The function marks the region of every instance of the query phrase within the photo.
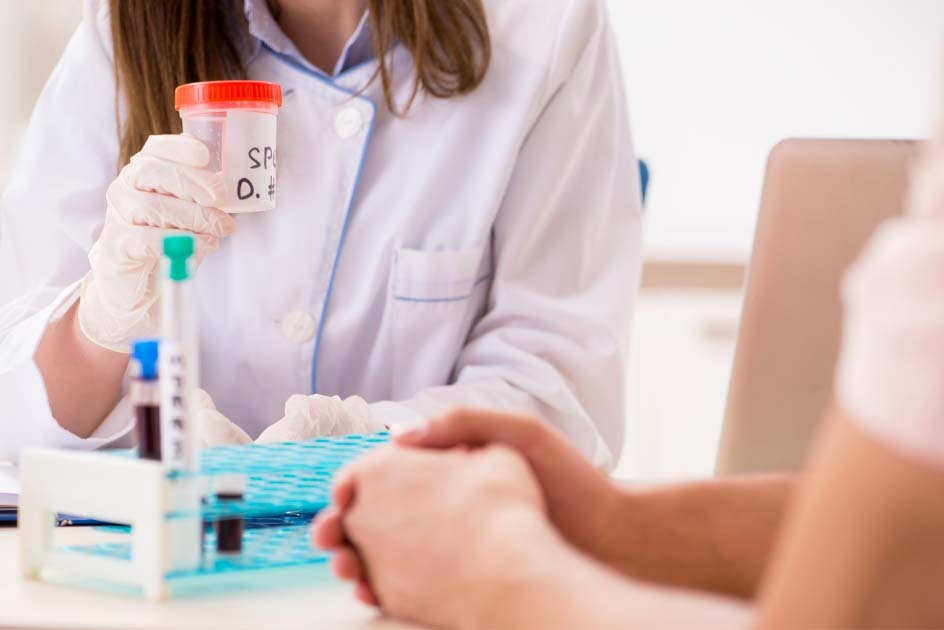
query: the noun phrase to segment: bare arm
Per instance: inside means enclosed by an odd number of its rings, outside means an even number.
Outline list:
[[[618,485],[597,470],[560,435],[536,419],[504,413],[458,409],[431,420],[425,428],[397,437],[400,444],[430,448],[452,448],[458,445],[477,447],[501,442],[523,455],[540,483],[553,524],[571,545],[627,576],[668,585],[701,589],[743,597],[754,596],[796,479],[787,475],[702,481],[649,489]]]
[[[810,476],[785,527],[783,543],[778,547],[761,599],[761,627],[866,627],[940,627],[944,621],[944,598],[940,598],[939,587],[944,581],[944,473],[902,457],[864,434],[840,414],[835,414],[816,452]]]
[[[544,629],[657,627],[702,628],[736,628],[749,626],[751,609],[741,603],[721,597],[643,584],[627,579],[582,555],[568,545],[542,520],[534,519],[529,523],[518,522],[517,526],[528,530],[526,535],[516,536],[513,544],[503,545],[503,553],[490,556],[501,560],[484,573],[490,596],[474,607],[473,618],[466,620],[469,628],[540,628]]]
[[[340,578],[358,581],[358,596],[392,616],[437,627],[539,629],[662,627],[697,628],[733,628],[745,626],[749,609],[741,603],[715,596],[639,584],[580,552],[549,520],[541,489],[526,461],[518,454],[500,445],[481,449],[442,452],[396,447],[377,449],[348,467],[333,491],[335,504],[317,516],[312,535],[318,546],[336,551],[332,565]],[[355,562],[358,554],[365,564]]]
[[[698,589],[749,598],[757,589],[795,483],[795,478],[786,474],[738,479],[723,479],[681,484],[646,490],[627,489],[611,523],[602,558],[606,563],[635,578],[667,585]]]
[[[48,326],[35,354],[35,360],[45,382],[52,414],[63,428],[81,438],[87,438],[94,432],[119,400],[122,379],[129,360],[128,355],[110,351],[89,341],[80,329],[76,315],[78,306],[77,302],[63,317]]]

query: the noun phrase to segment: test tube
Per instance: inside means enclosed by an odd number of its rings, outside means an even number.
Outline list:
[[[193,409],[193,394],[198,385],[198,366],[195,309],[191,274],[189,265],[194,253],[194,240],[191,235],[165,237],[163,244],[166,268],[162,284],[161,305],[162,340],[160,346],[161,420],[162,458],[165,467],[174,475],[171,487],[173,510],[183,514],[168,523],[171,545],[170,567],[176,570],[193,570],[200,566],[203,548],[203,527],[201,513],[201,493],[199,479],[199,453]]]
[[[138,456],[143,459],[161,461],[160,398],[160,390],[158,376],[158,363],[159,341],[155,339],[135,340],[133,345],[132,358],[132,380],[130,390],[131,399],[135,411],[138,448]]]
[[[169,236],[164,239],[164,251],[167,267],[162,286],[161,309],[162,339],[160,357],[162,400],[162,443],[164,460],[170,469],[198,472],[199,460],[195,422],[192,406],[194,390],[198,387],[199,361],[197,353],[196,315],[189,263],[194,253],[194,239],[190,236]]]

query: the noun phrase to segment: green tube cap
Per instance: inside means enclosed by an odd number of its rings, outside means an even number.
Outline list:
[[[187,262],[189,258],[193,256],[195,247],[193,237],[188,235],[165,236],[163,243],[163,251],[165,256],[170,259],[169,274],[169,279],[176,281],[182,281],[187,280],[190,276]]]

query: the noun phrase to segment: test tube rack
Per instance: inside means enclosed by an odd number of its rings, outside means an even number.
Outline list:
[[[296,581],[306,575],[323,577],[327,555],[312,548],[308,536],[309,517],[329,505],[332,478],[341,467],[369,450],[389,441],[387,432],[269,445],[226,446],[202,450],[200,474],[187,476],[169,472],[160,462],[138,459],[127,451],[95,453],[29,448],[21,456],[21,491],[19,512],[21,566],[24,577],[138,593],[151,600],[164,600],[179,593],[209,592],[227,586],[261,586],[283,577]],[[90,545],[54,545],[55,514],[63,512],[119,525],[107,529],[114,535]],[[214,535],[206,525],[233,516],[247,519],[241,554],[217,554]],[[186,521],[196,522],[204,545],[198,566],[181,569],[175,566],[175,538]],[[246,481],[242,500],[217,500],[211,491],[215,480],[240,476]],[[197,487],[205,499],[196,514],[181,499],[187,488]]]

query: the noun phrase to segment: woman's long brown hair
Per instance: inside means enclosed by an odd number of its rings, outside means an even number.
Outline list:
[[[120,130],[120,163],[124,164],[142,147],[149,134],[180,133],[181,122],[173,106],[173,93],[178,84],[245,77],[244,53],[250,41],[242,0],[110,0],[111,22],[118,93],[126,114],[124,125]],[[472,92],[483,80],[491,59],[491,43],[482,0],[368,0],[374,31],[374,45],[380,63],[374,79],[380,79],[388,109],[399,116],[408,111],[420,90],[441,99]],[[390,60],[385,54],[397,41],[411,53],[416,71],[412,94],[405,104],[396,103],[393,93],[393,72]]]

